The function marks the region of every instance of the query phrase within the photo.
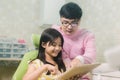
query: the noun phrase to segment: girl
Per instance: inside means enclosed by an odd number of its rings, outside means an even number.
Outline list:
[[[27,71],[23,78],[23,80],[40,80],[38,79],[42,80],[44,78],[46,80],[48,80],[48,77],[45,75],[57,75],[61,73],[61,72],[65,72],[66,70],[64,62],[63,64],[62,55],[62,49],[64,40],[63,39],[62,35],[56,30],[52,28],[47,28],[49,29],[44,30],[42,34],[41,35],[39,46],[38,54],[37,58],[29,63],[29,66]]]

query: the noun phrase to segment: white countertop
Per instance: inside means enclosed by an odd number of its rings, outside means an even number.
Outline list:
[[[93,72],[93,79],[91,80],[120,80],[120,71],[118,70],[113,69],[106,63],[104,63],[102,64],[96,68]]]
[[[94,73],[93,76],[93,80],[120,80],[120,71],[113,71],[115,72],[103,73]]]

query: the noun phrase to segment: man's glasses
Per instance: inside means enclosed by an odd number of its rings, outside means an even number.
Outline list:
[[[74,21],[70,23],[66,21],[67,22],[62,22],[62,24],[64,27],[68,27],[70,25],[73,27],[77,27],[78,25],[78,21]]]

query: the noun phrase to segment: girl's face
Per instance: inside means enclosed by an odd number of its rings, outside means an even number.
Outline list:
[[[59,36],[56,40],[55,38],[55,42],[54,40],[53,43],[48,42],[44,44],[43,45],[44,49],[45,47],[45,52],[46,58],[52,58],[57,56],[58,54],[62,49],[62,45],[61,38]]]
[[[73,19],[69,19],[62,17],[61,18],[61,24],[62,22],[61,30],[67,35],[71,35],[75,33],[78,29],[78,27],[80,23],[80,21],[78,20]]]

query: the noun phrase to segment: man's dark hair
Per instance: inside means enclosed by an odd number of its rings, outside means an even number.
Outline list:
[[[62,6],[59,13],[60,13],[60,17],[64,17],[70,19],[76,19],[80,20],[82,15],[82,10],[79,5],[75,4],[77,3],[70,2]]]

